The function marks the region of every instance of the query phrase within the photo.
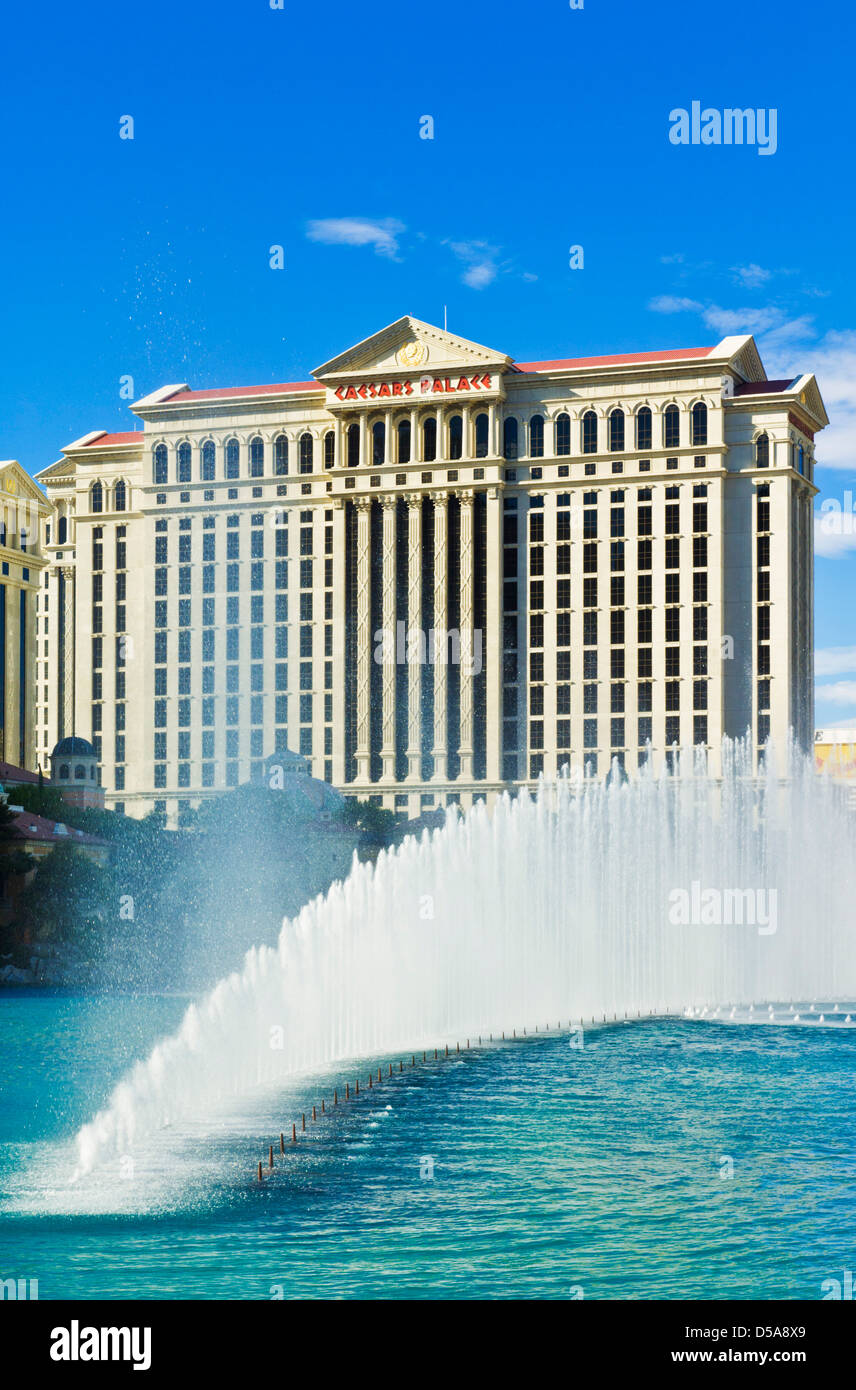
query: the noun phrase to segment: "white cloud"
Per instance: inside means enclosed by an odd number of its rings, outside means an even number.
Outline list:
[[[817,686],[815,693],[817,701],[835,704],[851,704],[856,706],[856,680],[840,681]]]
[[[314,220],[308,223],[307,235],[310,240],[326,244],[346,245],[359,247],[371,246],[377,254],[397,260],[399,251],[398,236],[407,229],[401,222],[390,218],[379,220],[352,217]]]
[[[815,655],[815,675],[820,676],[826,676],[856,673],[856,647],[832,647],[816,650]]]
[[[706,324],[719,332],[724,336],[743,333],[761,334],[779,328],[782,324],[784,316],[779,309],[772,307],[761,307],[734,309],[727,309],[713,304],[702,308],[702,316]]]
[[[461,277],[463,283],[474,289],[483,289],[495,279],[499,268],[497,263],[498,249],[483,241],[447,242],[454,255],[466,265]]]
[[[656,313],[668,314],[684,312],[701,312],[704,307],[701,303],[690,298],[668,295],[661,295],[653,298],[649,301],[648,308]]]
[[[834,559],[838,559],[852,551],[856,550],[856,533],[843,531],[837,532],[830,530],[828,516],[816,512],[814,529],[815,552],[818,557]]]
[[[748,265],[732,267],[732,274],[736,282],[746,288],[756,288],[772,277],[772,272],[754,263]]]

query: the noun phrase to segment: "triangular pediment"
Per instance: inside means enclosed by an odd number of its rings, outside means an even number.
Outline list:
[[[829,420],[817,381],[813,373],[808,373],[798,379],[793,388],[799,393],[800,402],[806,410],[822,428],[829,424]]]
[[[19,463],[14,460],[0,461],[0,490],[5,500],[12,498],[21,498],[41,504],[47,509],[48,503],[43,492]]]
[[[318,367],[313,374],[318,380],[339,380],[398,372],[441,371],[456,367],[500,367],[512,365],[510,356],[411,317],[405,316]]]

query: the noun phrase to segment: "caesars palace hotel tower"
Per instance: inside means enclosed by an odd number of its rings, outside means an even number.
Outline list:
[[[713,347],[525,363],[407,316],[329,360],[305,382],[203,390],[167,385],[132,406],[142,426],[131,432],[86,434],[37,476],[51,504],[42,518],[35,642],[35,761],[44,765],[56,741],[73,733],[93,741],[108,803],[135,817],[159,808],[175,825],[187,808],[248,780],[269,777],[288,749],[317,777],[410,817],[454,800],[464,806],[569,767],[572,775],[605,776],[615,758],[629,775],[648,757],[657,771],[672,765],[676,745],[704,747],[715,774],[722,735],[812,743],[814,437],[828,421],[814,375],[768,381],[752,336],[727,337]]]

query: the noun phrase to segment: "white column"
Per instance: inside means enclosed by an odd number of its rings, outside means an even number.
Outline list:
[[[421,699],[422,667],[421,657],[422,607],[422,494],[407,494],[408,514],[408,597],[407,616],[408,638],[408,781],[421,781]]]
[[[460,762],[459,779],[463,781],[471,780],[473,773],[473,671],[474,643],[473,639],[474,565],[473,533],[474,497],[472,490],[458,492],[460,503],[460,650],[460,731],[459,750]]]
[[[418,442],[419,411],[414,407],[411,411],[411,438],[410,461],[415,462],[419,460],[420,452]]]
[[[471,456],[470,427],[470,409],[468,405],[462,405],[460,410],[462,425],[462,447],[461,452],[462,460],[468,460]]]
[[[74,622],[75,618],[74,567],[64,566],[62,570],[64,581],[64,616],[63,673],[63,685],[64,697],[62,715],[62,737],[70,736],[75,730],[74,710],[75,706],[75,664],[74,660],[75,644]]]
[[[393,436],[393,414],[392,410],[387,410],[384,415],[385,437],[385,441],[384,462],[388,464],[396,462],[396,451]]]
[[[365,412],[361,412],[359,418],[359,427],[360,431],[359,440],[359,467],[365,467],[370,461],[368,432],[367,427],[367,418]]]
[[[445,493],[432,494],[434,505],[434,606],[433,623],[435,635],[434,674],[434,733],[433,748],[434,766],[433,781],[445,782],[447,777],[447,671],[448,643],[446,639],[447,619],[447,550],[448,528],[448,499]]]
[[[489,782],[499,782],[501,773],[502,720],[502,631],[503,499],[500,489],[493,488],[488,491],[486,507],[486,633],[487,641],[485,678],[486,682],[486,774]],[[521,689],[528,689],[526,682],[521,680]]]
[[[345,783],[345,740],[344,736],[345,720],[345,603],[346,581],[345,559],[346,551],[345,508],[341,500],[336,500],[333,511],[333,534],[334,538],[333,561],[333,629],[334,633],[333,668],[333,784],[340,788]],[[341,464],[341,455],[336,457]]]
[[[393,781],[395,777],[396,691],[397,656],[396,645],[396,534],[397,500],[394,496],[387,496],[382,501],[382,623],[384,630],[384,662],[382,674],[382,777],[384,781]]]
[[[447,412],[442,408],[438,406],[436,410],[436,461],[441,462],[447,460],[447,453],[445,437],[445,431],[447,423]]]
[[[370,769],[370,679],[372,650],[370,624],[370,570],[371,502],[370,498],[356,498],[354,504],[357,511],[357,548],[356,649],[356,781],[368,784]]]

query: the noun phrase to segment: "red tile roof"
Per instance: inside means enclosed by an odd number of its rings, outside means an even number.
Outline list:
[[[143,431],[113,433],[104,432],[96,438],[91,440],[83,447],[96,447],[101,448],[127,444],[140,443],[143,439]]]
[[[274,395],[283,393],[302,392],[311,390],[321,394],[325,388],[317,381],[285,383],[239,387],[233,387],[192,391],[181,391],[168,398],[169,405],[179,401],[194,401],[235,397],[263,395]]]
[[[70,827],[60,822],[56,822],[24,810],[14,817],[15,837],[45,843],[69,843],[105,845],[109,843],[101,837]]]
[[[520,372],[542,372],[554,370],[616,365],[659,362],[707,357],[713,350],[713,346],[683,349],[554,360],[515,364]]]
[[[39,774],[5,762],[0,762],[0,785],[11,784],[39,784]],[[49,776],[43,779],[49,786]]]

